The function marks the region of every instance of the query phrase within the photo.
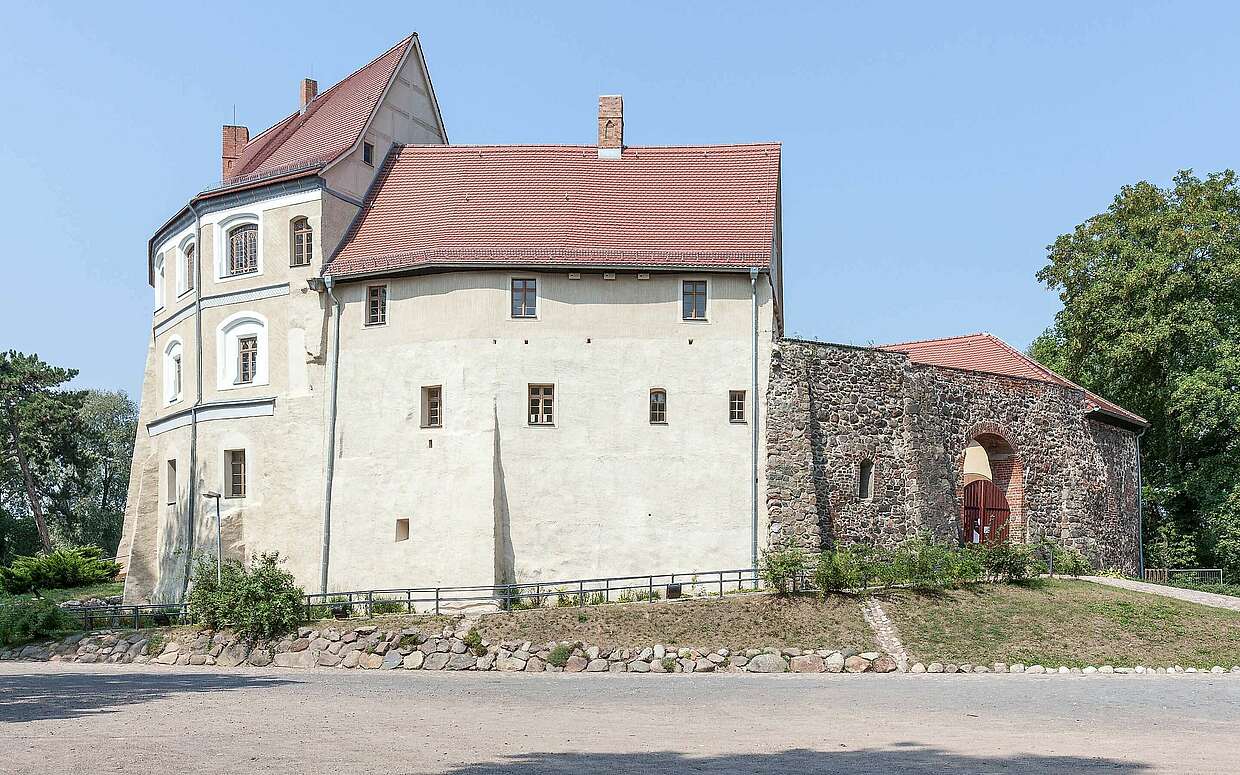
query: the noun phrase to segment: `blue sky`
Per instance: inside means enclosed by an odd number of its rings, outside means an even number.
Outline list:
[[[0,88],[6,96],[6,120],[0,122],[0,260],[4,269],[0,347],[36,352],[52,362],[81,369],[79,385],[139,391],[153,298],[145,277],[145,240],[194,193],[218,178],[220,125],[236,118],[256,132],[296,108],[298,80],[310,74],[325,88],[414,29],[419,33],[453,143],[594,142],[596,95],[619,92],[625,96],[627,142],[634,145],[778,140],[784,143],[783,211],[788,333],[862,345],[987,330],[1023,349],[1051,320],[1059,300],[1035,281],[1048,242],[1106,206],[1121,185],[1143,179],[1164,183],[1181,167],[1206,172],[1236,166],[1240,119],[1240,5],[1227,3],[1005,3],[809,4],[699,3],[289,4],[212,2],[4,7],[5,43],[0,48]]]

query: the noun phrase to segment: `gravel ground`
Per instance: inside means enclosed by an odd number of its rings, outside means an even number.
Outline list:
[[[7,663],[0,665],[0,772],[351,773],[590,773],[594,775],[636,775],[640,773],[975,773],[1240,773],[1240,680],[1233,676],[989,676],[707,675],[699,676],[508,674],[263,670],[217,672],[204,668]]]

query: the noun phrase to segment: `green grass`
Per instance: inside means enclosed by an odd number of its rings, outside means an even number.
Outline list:
[[[123,582],[109,582],[106,583],[79,587],[41,591],[40,594],[43,598],[57,603],[72,600],[84,600],[90,598],[102,598],[122,595],[124,586]],[[12,596],[17,599],[30,599],[36,596],[30,593]],[[0,598],[6,597],[1,591]]]
[[[1240,613],[1081,581],[1043,579],[1017,584],[979,584],[960,589],[931,592],[895,590],[877,595],[895,625],[912,660],[984,664],[996,661],[1075,667],[1090,665],[1207,667],[1240,665]]]

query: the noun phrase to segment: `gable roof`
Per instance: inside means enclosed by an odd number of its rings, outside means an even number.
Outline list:
[[[390,152],[352,228],[322,272],[337,277],[408,270],[429,266],[545,265],[591,267],[697,268],[723,270],[769,268],[774,241],[780,170],[780,145],[770,143],[741,145],[625,147],[619,159],[600,159],[594,145],[397,146]]]
[[[986,332],[953,337],[907,342],[881,346],[877,349],[906,353],[914,363],[957,369],[972,370],[1056,384],[1083,391],[1087,411],[1102,413],[1140,427],[1149,425],[1145,419],[1079,386],[1038,363],[993,335]]]
[[[223,182],[228,185],[283,172],[329,164],[348,151],[357,143],[402,63],[415,43],[416,35],[410,35],[376,58],[319,95],[302,111],[297,111],[253,138],[244,148],[232,168],[233,175]]]

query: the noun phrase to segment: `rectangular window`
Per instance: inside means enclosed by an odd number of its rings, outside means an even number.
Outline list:
[[[535,318],[537,314],[537,281],[533,279],[513,279],[511,291],[511,317],[516,318]]]
[[[182,393],[182,361],[180,355],[173,357],[173,393],[172,400],[174,401],[179,399]]]
[[[658,424],[666,423],[667,398],[666,391],[656,389],[650,391],[649,398],[649,420],[651,423]]]
[[[396,529],[395,542],[401,542],[409,539],[409,519],[405,518],[396,519]]]
[[[859,472],[858,497],[862,500],[867,500],[871,498],[873,486],[873,462],[870,460],[864,460],[860,462]]]
[[[177,502],[177,460],[171,459],[166,462],[166,503],[170,506],[175,506]]]
[[[246,456],[245,450],[230,450],[225,453],[228,469],[228,488],[227,493],[228,497],[237,498],[245,497],[247,492],[247,479]]]
[[[745,422],[746,396],[746,391],[742,390],[733,390],[729,392],[729,418],[731,422]]]
[[[529,425],[552,425],[554,421],[554,385],[536,385],[530,384],[529,389]]]
[[[185,266],[186,278],[185,291],[193,290],[195,286],[196,269],[195,260],[195,246],[191,244],[185,249]]]
[[[706,320],[706,280],[687,280],[682,282],[682,314],[684,320]]]
[[[382,325],[386,323],[387,286],[368,286],[367,294],[366,326]]]
[[[363,142],[363,160],[365,164],[372,166],[374,165],[374,145],[369,142]]]
[[[237,384],[248,384],[254,381],[257,369],[257,359],[258,353],[256,336],[243,336],[238,338],[238,357]]]
[[[422,388],[422,427],[442,427],[442,386],[428,386]]]

